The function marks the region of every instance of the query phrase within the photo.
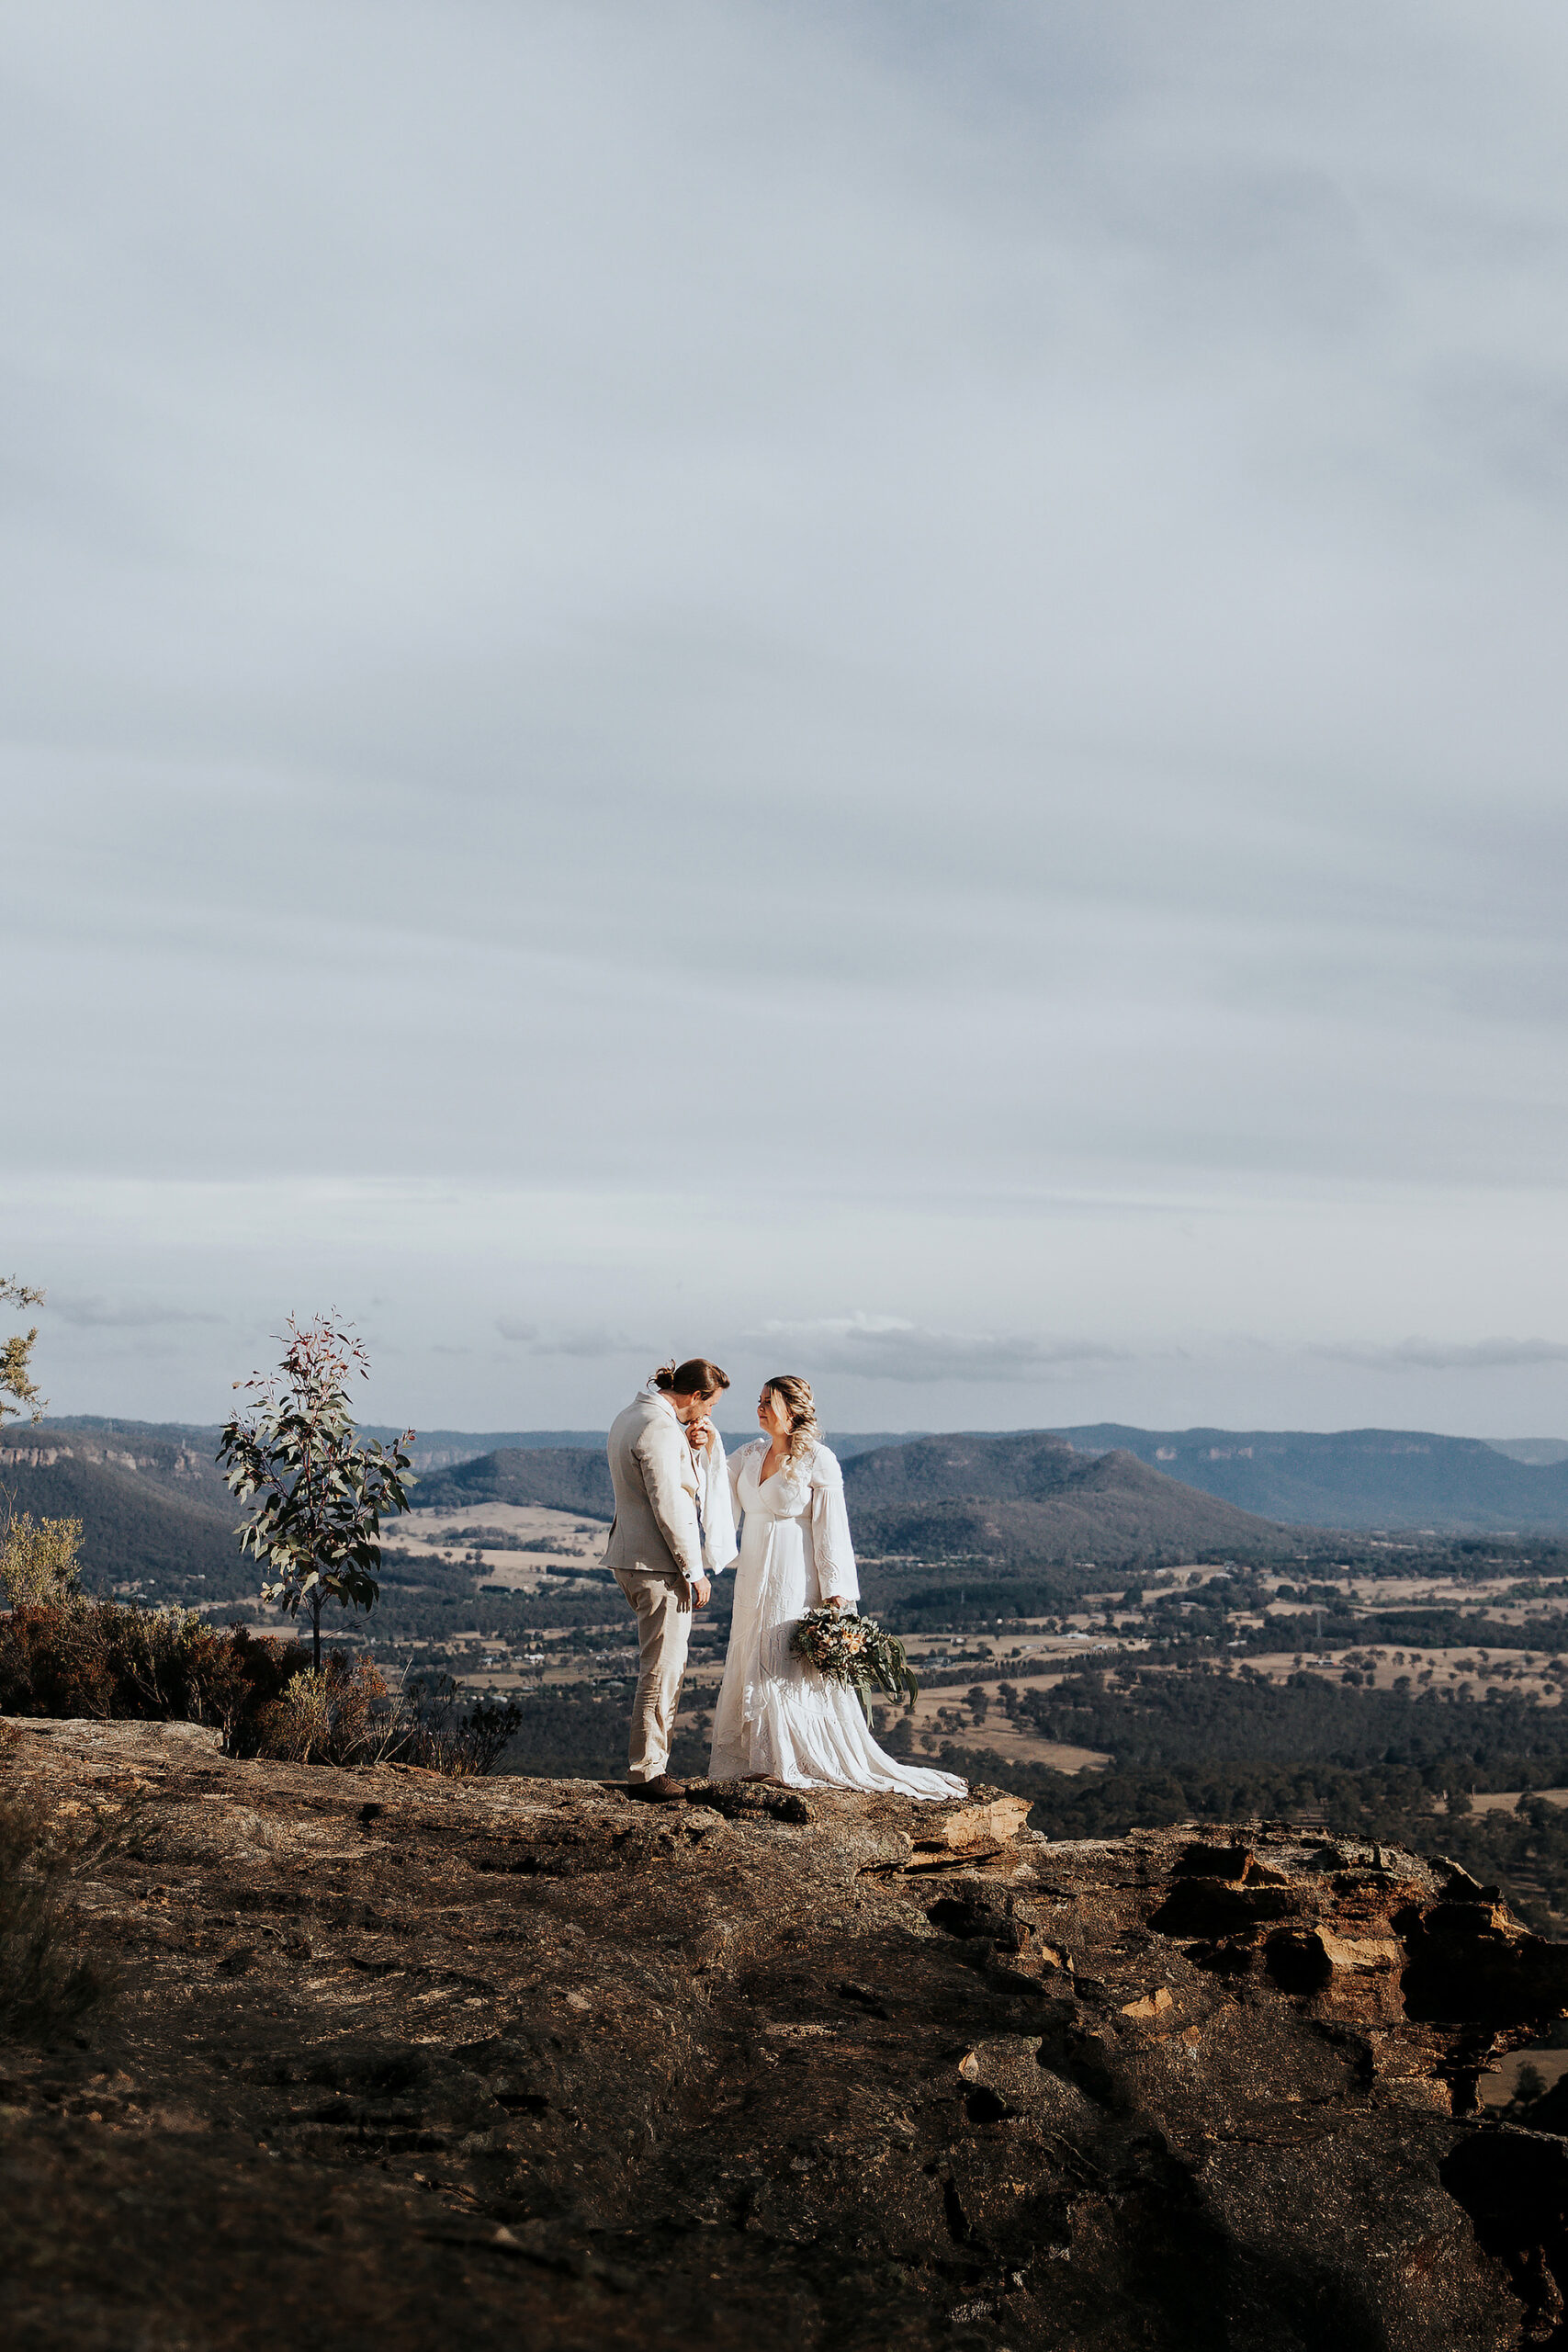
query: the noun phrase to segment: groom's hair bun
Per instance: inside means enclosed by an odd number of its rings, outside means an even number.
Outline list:
[[[709,1359],[694,1358],[677,1364],[672,1361],[660,1366],[652,1376],[655,1388],[661,1393],[708,1396],[728,1388],[730,1385],[728,1374]]]

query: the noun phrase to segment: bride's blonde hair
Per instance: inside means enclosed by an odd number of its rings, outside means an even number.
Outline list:
[[[775,1396],[782,1402],[789,1417],[790,1431],[786,1448],[786,1460],[793,1464],[804,1461],[819,1441],[819,1430],[811,1386],[805,1379],[795,1375],[775,1375],[763,1382],[764,1392]]]

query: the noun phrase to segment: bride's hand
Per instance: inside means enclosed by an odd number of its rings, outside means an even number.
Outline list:
[[[841,1599],[837,1596],[829,1596],[822,1605],[832,1611],[837,1611],[840,1610],[842,1605]]]
[[[689,1442],[694,1453],[711,1452],[716,1430],[712,1422],[705,1418],[688,1425],[687,1432]]]

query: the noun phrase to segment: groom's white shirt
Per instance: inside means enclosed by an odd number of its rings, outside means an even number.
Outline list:
[[[647,1389],[615,1419],[609,1435],[608,1454],[616,1510],[604,1560],[612,1569],[680,1575],[690,1583],[701,1575],[715,1576],[735,1560],[737,1550],[728,1466],[716,1430],[711,1453],[695,1456],[668,1396]]]

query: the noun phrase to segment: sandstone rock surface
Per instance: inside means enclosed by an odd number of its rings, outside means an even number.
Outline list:
[[[302,2346],[773,2347],[1235,2347],[1236,2352],[1405,2352],[1563,2343],[1568,2143],[1488,2121],[1475,2109],[1477,2070],[1568,2009],[1568,1949],[1540,1942],[1456,1868],[1270,1824],[1208,1838],[1190,1827],[1092,1844],[1045,1845],[990,1791],[962,1815],[897,1800],[698,1787],[685,1804],[652,1809],[591,1782],[447,1781],[399,1767],[343,1771],[231,1760],[189,1726],[22,1722],[5,1755],[7,1776],[118,1833],[79,1893],[85,1933],[118,1972],[115,2003],[62,2047],[0,2047],[0,2327],[13,2352],[282,2352]]]

